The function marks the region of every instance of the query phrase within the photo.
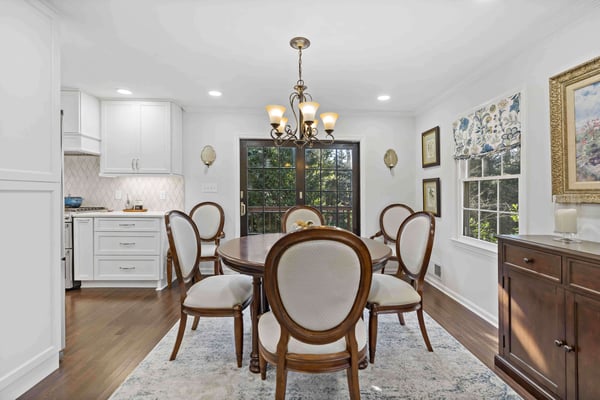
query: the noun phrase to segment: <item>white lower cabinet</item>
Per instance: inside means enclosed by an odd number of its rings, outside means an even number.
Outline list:
[[[73,255],[74,279],[82,281],[94,279],[94,218],[73,218],[73,237],[78,239],[73,241]]]
[[[73,218],[77,226],[81,226],[74,236],[76,250],[79,243],[83,248],[85,243],[92,242],[92,251],[81,252],[85,260],[76,260],[76,272],[78,262],[87,268],[92,265],[91,270],[75,278],[82,281],[82,287],[151,287],[155,286],[159,289],[163,288],[166,283],[164,274],[166,241],[162,214],[156,213],[156,217],[107,217],[97,216],[93,218]],[[92,220],[92,229],[83,231],[84,220]]]

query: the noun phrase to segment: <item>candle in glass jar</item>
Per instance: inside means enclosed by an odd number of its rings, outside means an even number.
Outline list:
[[[559,209],[555,211],[555,231],[563,233],[577,233],[577,214],[576,209]]]

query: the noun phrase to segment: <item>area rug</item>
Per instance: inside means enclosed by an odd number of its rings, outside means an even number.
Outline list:
[[[375,363],[358,372],[362,399],[521,399],[516,393],[432,319],[426,315],[426,323],[434,352],[427,351],[420,333],[415,313],[409,313],[405,315],[406,325],[401,327],[395,315],[380,315],[378,343]],[[112,395],[111,400],[136,399],[188,399],[243,400],[274,399],[276,369],[269,365],[266,381],[262,381],[259,375],[251,373],[248,368],[250,347],[250,329],[249,310],[244,315],[244,358],[242,368],[236,368],[232,318],[201,318],[197,331],[192,331],[190,318],[176,361],[168,361],[177,334],[178,322]],[[349,398],[345,372],[322,374],[305,374],[289,372],[286,399],[336,400]]]

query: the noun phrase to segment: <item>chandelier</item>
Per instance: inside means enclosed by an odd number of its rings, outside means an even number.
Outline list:
[[[312,96],[305,90],[307,89],[302,78],[302,51],[310,46],[310,42],[307,38],[301,37],[296,37],[290,40],[290,47],[298,50],[298,64],[299,78],[294,87],[294,91],[290,94],[289,99],[290,107],[294,117],[295,124],[294,128],[287,124],[288,120],[284,115],[286,107],[278,105],[267,105],[266,109],[268,113],[270,122],[272,128],[270,134],[276,146],[292,143],[301,148],[307,145],[311,148],[314,143],[320,143],[329,144],[333,143],[334,139],[333,133],[338,114],[331,112],[320,114],[326,135],[323,140],[318,139],[318,122],[316,115],[319,103],[312,101]]]

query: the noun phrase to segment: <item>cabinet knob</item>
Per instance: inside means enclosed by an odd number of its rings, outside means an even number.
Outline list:
[[[566,344],[563,347],[564,351],[568,353],[574,351],[574,348],[573,347]]]
[[[525,257],[524,259],[523,257],[523,262],[525,262],[527,264],[533,263],[534,259],[533,258],[529,258]]]
[[[555,341],[554,339],[554,343],[557,347],[561,347],[566,344],[565,343],[565,342],[561,340],[557,339]]]

